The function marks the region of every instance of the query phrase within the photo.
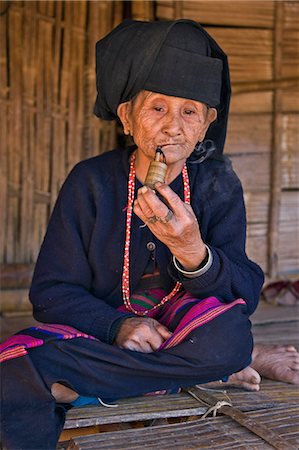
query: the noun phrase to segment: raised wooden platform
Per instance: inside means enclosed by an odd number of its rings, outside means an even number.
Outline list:
[[[216,449],[226,450],[235,449],[269,449],[274,448],[262,439],[230,418],[222,415],[200,419],[208,408],[187,393],[183,392],[179,394],[173,395],[120,400],[117,407],[109,408],[98,406],[75,408],[68,412],[64,430],[58,447],[60,450],[123,449]],[[229,401],[234,407],[276,432],[279,437],[285,440],[285,446],[279,447],[288,450],[299,447],[299,387],[263,379],[260,391],[254,393],[235,388],[226,388],[223,382],[223,391],[213,391],[212,395],[219,401]],[[252,318],[254,335],[256,342],[276,344],[291,344],[299,347],[299,307],[284,307],[272,306],[261,302],[258,310]],[[4,326],[1,330],[5,337],[21,328],[32,325],[32,318],[11,317],[3,318]]]

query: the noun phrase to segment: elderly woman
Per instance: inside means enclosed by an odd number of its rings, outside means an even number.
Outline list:
[[[30,294],[36,319],[47,324],[25,330],[6,341],[2,355],[5,390],[2,406],[4,444],[9,449],[55,448],[64,420],[65,409],[72,404],[105,401],[157,391],[174,392],[181,387],[225,379],[251,364],[252,344],[249,316],[256,308],[263,279],[261,268],[248,259],[245,252],[245,216],[241,185],[229,162],[222,154],[225,139],[230,93],[229,71],[225,55],[208,34],[194,21],[179,21],[153,23],[126,21],[97,43],[97,88],[96,115],[104,119],[120,119],[125,134],[132,135],[135,145],[106,153],[78,164],[69,175],[59,195],[37,263]],[[252,383],[259,383],[259,375],[251,368]],[[249,381],[243,370],[239,378]],[[149,168],[151,183],[146,182]]]

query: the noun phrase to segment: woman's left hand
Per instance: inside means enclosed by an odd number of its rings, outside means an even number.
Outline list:
[[[199,225],[191,206],[183,202],[175,192],[166,184],[157,183],[155,188],[165,200],[168,206],[160,200],[153,190],[145,186],[139,189],[134,205],[134,211],[139,218],[145,223],[156,237],[168,247],[171,252],[181,264],[185,270],[190,271],[196,270],[205,257],[207,252],[206,248],[202,240]]]

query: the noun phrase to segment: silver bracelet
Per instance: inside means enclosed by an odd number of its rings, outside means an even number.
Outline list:
[[[211,266],[213,262],[213,256],[211,251],[209,247],[205,244],[208,254],[208,260],[206,264],[201,268],[194,271],[186,271],[180,268],[176,259],[174,255],[173,258],[173,263],[175,267],[177,270],[188,278],[194,278],[202,275],[208,271]]]

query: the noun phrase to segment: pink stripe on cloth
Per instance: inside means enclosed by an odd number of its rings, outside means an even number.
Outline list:
[[[214,297],[203,300],[204,306],[200,301],[191,308],[182,319],[174,331],[173,335],[167,340],[162,344],[159,350],[164,350],[175,346],[179,344],[195,329],[207,323],[237,305],[246,305],[245,301],[242,299],[238,299],[228,304],[224,304]],[[219,303],[216,307],[215,303]]]
[[[97,339],[92,336],[82,332],[70,326],[65,325],[53,324],[42,324],[44,325],[40,325],[37,327],[33,327],[34,329],[39,331],[39,330],[56,334],[57,335],[62,336],[63,339],[70,339],[74,338],[81,337],[92,339]]]
[[[4,343],[0,345],[0,362],[3,362],[7,360],[16,358],[27,355],[27,349],[37,347],[56,339],[61,339],[63,340],[68,339],[81,338],[81,337],[93,340],[97,339],[70,326],[57,324],[42,324],[38,326],[29,328],[21,333],[10,337]],[[25,334],[27,330],[28,334]]]
[[[19,347],[7,350],[8,351],[3,351],[0,355],[0,363],[1,363],[7,360],[18,358],[22,356],[26,356],[27,354],[27,352],[25,348],[21,346],[19,346]]]
[[[204,313],[208,309],[218,306],[223,304],[215,297],[209,297],[205,299],[201,300],[193,297],[190,293],[186,292],[183,297],[181,292],[181,298],[176,297],[172,303],[169,303],[159,318],[159,321],[168,328],[172,321],[175,317],[180,311],[184,307],[196,303],[196,305],[200,304],[200,310]]]
[[[27,353],[26,348],[32,348],[37,347],[43,345],[44,341],[41,339],[35,338],[28,335],[20,334],[11,337],[7,339],[4,343],[0,345],[0,363],[4,362],[4,361],[26,355]]]
[[[43,344],[43,340],[41,339],[35,338],[31,336],[23,334],[19,334],[9,337],[4,343],[0,344],[0,352],[2,352],[9,348],[13,347],[17,345],[22,345],[27,348],[35,347]]]

